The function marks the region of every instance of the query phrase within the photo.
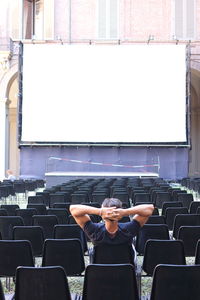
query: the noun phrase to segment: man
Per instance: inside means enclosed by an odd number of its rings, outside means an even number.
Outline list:
[[[70,205],[70,211],[72,215],[93,243],[95,246],[102,243],[111,244],[120,244],[125,243],[132,244],[133,237],[136,236],[140,228],[147,222],[148,218],[152,215],[154,208],[153,204],[141,205],[135,206],[130,208],[122,209],[122,203],[119,199],[113,198],[107,198],[103,201],[101,209],[99,208],[83,205]],[[93,215],[91,214],[100,215],[104,221],[104,223],[93,223],[88,215]],[[132,222],[122,223],[118,222],[122,217],[131,215],[134,215]]]
[[[9,168],[6,172],[7,174],[7,179],[11,181],[17,180],[16,179],[16,178],[13,173]]]

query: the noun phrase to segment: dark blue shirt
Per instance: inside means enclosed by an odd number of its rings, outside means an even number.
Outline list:
[[[120,244],[127,243],[131,245],[133,241],[133,237],[135,237],[140,229],[140,225],[138,221],[134,220],[130,222],[122,223],[118,223],[118,231],[113,235],[109,234],[109,233],[106,229],[104,223],[94,223],[90,220],[91,221],[86,222],[84,227],[84,231],[94,245],[98,245],[103,243],[110,244]]]

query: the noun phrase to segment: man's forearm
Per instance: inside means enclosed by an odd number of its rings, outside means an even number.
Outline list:
[[[148,217],[152,215],[154,208],[155,207],[151,204],[147,205],[139,205],[129,208],[123,210],[123,215],[125,216],[132,215],[136,215],[136,214],[143,217]]]
[[[101,213],[101,209],[95,207],[78,204],[79,205],[70,205],[70,211],[73,216],[76,217],[85,216],[83,215],[91,214],[100,215]]]

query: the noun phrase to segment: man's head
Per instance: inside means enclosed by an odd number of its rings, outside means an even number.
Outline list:
[[[105,198],[102,204],[102,207],[111,207],[122,208],[122,203],[119,199],[115,198]]]
[[[109,207],[122,208],[122,203],[119,199],[115,198],[105,198],[102,204],[102,208],[105,207]],[[111,217],[109,218],[102,218],[106,221],[115,222],[117,222],[116,218],[114,221]]]

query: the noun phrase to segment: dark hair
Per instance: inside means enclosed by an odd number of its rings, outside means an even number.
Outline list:
[[[122,208],[122,203],[119,199],[115,198],[105,198],[102,204],[102,207],[111,207]]]

